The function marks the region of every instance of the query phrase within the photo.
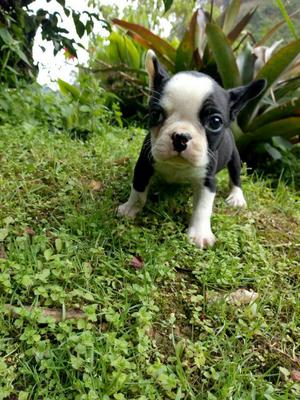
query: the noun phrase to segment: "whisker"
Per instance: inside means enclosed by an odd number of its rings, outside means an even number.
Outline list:
[[[156,94],[161,95],[161,93],[160,92],[153,89],[146,88],[147,91],[151,94]]]
[[[216,155],[213,151],[212,153],[212,150],[208,148],[208,152],[209,156],[214,160],[212,161],[216,161]]]

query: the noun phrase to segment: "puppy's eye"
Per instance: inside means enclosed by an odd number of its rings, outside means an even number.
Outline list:
[[[218,115],[213,115],[209,117],[205,123],[205,127],[210,131],[214,133],[218,133],[223,127],[223,122],[222,118]]]
[[[150,112],[150,124],[154,126],[157,125],[161,124],[164,120],[165,117],[163,109],[155,109]]]

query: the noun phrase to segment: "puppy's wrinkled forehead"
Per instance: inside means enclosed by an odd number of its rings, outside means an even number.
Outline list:
[[[179,113],[184,116],[188,116],[193,117],[198,114],[205,100],[213,93],[214,87],[213,80],[204,75],[195,73],[186,73],[179,73],[172,77],[165,85],[160,101],[161,106],[165,109],[168,114],[172,114],[174,112]]]

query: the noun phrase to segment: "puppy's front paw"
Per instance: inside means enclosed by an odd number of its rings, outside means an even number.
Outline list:
[[[212,246],[216,243],[216,238],[214,234],[212,233],[211,229],[203,230],[196,230],[195,228],[191,227],[188,230],[188,236],[191,242],[192,242],[198,247],[201,249],[207,248]]]
[[[242,207],[246,208],[247,206],[246,200],[245,200],[242,189],[236,186],[234,186],[226,200],[227,204],[234,207]]]
[[[140,210],[137,206],[132,204],[133,203],[129,201],[121,205],[117,208],[117,215],[120,216],[124,216],[128,218],[134,219],[136,215]]]

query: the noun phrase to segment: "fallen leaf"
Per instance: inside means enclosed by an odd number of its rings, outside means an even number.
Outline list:
[[[35,236],[35,232],[31,227],[27,227],[24,229],[24,233],[32,237]]]
[[[244,304],[250,304],[250,303],[255,301],[258,297],[258,293],[254,292],[251,288],[250,290],[244,289],[239,289],[226,296],[226,301],[231,304],[239,305]]]
[[[124,157],[113,161],[113,164],[116,165],[124,165],[131,159],[128,157]]]
[[[130,266],[136,269],[139,269],[143,268],[144,264],[144,262],[142,258],[143,257],[136,255],[138,256],[133,256],[132,260],[130,262]]]
[[[71,309],[67,310],[64,315],[61,309],[42,307],[24,306],[20,307],[14,306],[10,304],[4,304],[4,312],[8,313],[16,317],[22,314],[22,310],[25,310],[29,312],[32,312],[37,309],[41,312],[41,316],[46,318],[47,317],[52,317],[55,322],[59,322],[63,320],[72,319],[86,319],[87,317],[83,311],[78,309]]]
[[[99,326],[99,328],[101,332],[105,332],[107,331],[109,326],[107,322],[102,322]]]
[[[298,370],[292,370],[291,372],[291,376],[290,376],[292,380],[296,382],[300,382],[300,371]]]
[[[7,259],[7,255],[6,253],[3,245],[1,245],[0,248],[0,259]]]
[[[100,191],[102,188],[102,182],[95,180],[91,180],[88,185],[91,190],[94,191]]]

